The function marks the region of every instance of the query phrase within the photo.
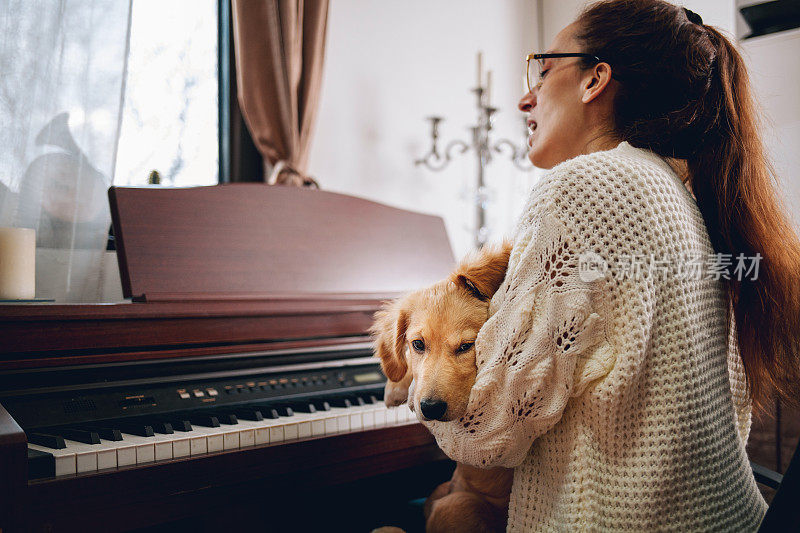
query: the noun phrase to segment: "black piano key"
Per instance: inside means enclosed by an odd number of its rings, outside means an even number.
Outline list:
[[[99,435],[101,439],[111,441],[123,441],[122,432],[118,429],[113,427],[105,426],[82,426],[81,429],[88,430],[95,432]]]
[[[317,411],[329,411],[331,410],[331,406],[329,402],[325,400],[319,399],[311,401],[314,407],[315,407]]]
[[[164,434],[173,434],[174,432],[173,426],[170,422],[159,420],[149,420],[147,423],[152,427],[155,433]]]
[[[353,406],[353,405],[350,399],[345,397],[334,397],[329,400],[330,405],[334,407],[343,408],[349,408]]]
[[[38,450],[28,449],[28,479],[37,479],[51,477],[55,477],[55,460],[52,454]]]
[[[215,412],[214,416],[216,416],[218,420],[221,424],[230,425],[234,425],[238,424],[238,420],[236,414],[227,412]]]
[[[210,414],[204,413],[190,413],[189,418],[190,422],[194,425],[205,427],[220,427],[220,423],[217,417]]]
[[[192,427],[191,423],[188,419],[188,417],[169,417],[158,419],[163,423],[168,423],[172,427],[173,431],[187,432],[192,431]]]
[[[125,422],[117,424],[121,432],[143,437],[153,437],[155,433],[152,426],[148,424],[137,422]]]
[[[30,443],[54,449],[62,449],[66,448],[63,436],[44,433],[31,433],[27,435],[29,444]]]
[[[253,407],[257,409],[261,412],[263,419],[276,419],[280,417],[280,415],[278,411],[273,405],[269,404],[260,404]]]
[[[375,404],[379,401],[378,400],[374,394],[366,394],[362,395],[359,395],[360,399],[361,397],[365,403],[366,404]]]
[[[100,436],[98,432],[91,430],[86,430],[78,428],[63,428],[53,431],[66,439],[89,444],[100,444]]]
[[[358,406],[362,406],[366,405],[367,402],[360,396],[353,396],[349,398],[352,404]]]
[[[294,412],[292,408],[288,405],[284,404],[279,404],[275,406],[275,408],[281,417],[289,417],[294,416]]]
[[[235,413],[237,417],[243,420],[256,421],[260,421],[264,418],[260,409],[256,408],[241,408],[237,409]]]
[[[309,401],[306,402],[300,401],[296,402],[293,402],[288,405],[296,412],[307,413],[313,413],[317,412],[317,410],[313,403]]]

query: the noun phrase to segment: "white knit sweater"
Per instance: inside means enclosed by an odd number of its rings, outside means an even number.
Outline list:
[[[426,422],[443,451],[455,460],[478,466],[506,466],[515,468],[508,523],[509,531],[748,531],[756,529],[767,508],[751,473],[745,450],[750,424],[750,406],[736,343],[726,321],[727,299],[722,282],[703,274],[679,278],[677,273],[647,272],[652,258],[678,270],[680,257],[707,257],[714,252],[697,203],[668,164],[653,152],[622,143],[615,148],[573,158],[554,167],[536,185],[514,234],[514,245],[505,281],[490,303],[490,318],[476,338],[478,373],[465,416],[456,422]],[[592,272],[578,263],[590,251],[606,262]],[[638,275],[629,267],[637,256],[644,265]]]

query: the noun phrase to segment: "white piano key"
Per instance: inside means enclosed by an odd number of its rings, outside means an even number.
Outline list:
[[[375,426],[380,427],[385,426],[387,423],[386,405],[381,402],[378,406],[374,412]]]
[[[174,439],[172,439],[173,458],[176,458],[190,456],[191,452],[190,447],[190,438],[183,436],[183,433],[179,434],[176,433]]]
[[[155,437],[142,437],[126,433],[122,433],[123,441],[135,446],[136,454],[136,464],[142,464],[156,461],[155,460]]]

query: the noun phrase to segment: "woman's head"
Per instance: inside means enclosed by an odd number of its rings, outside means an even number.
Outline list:
[[[538,168],[550,168],[567,159],[602,148],[609,142],[613,142],[612,125],[613,98],[618,88],[616,80],[612,79],[610,66],[606,62],[588,64],[579,57],[543,58],[539,64],[530,64],[529,69],[541,69],[540,84],[522,98],[519,104],[520,110],[527,113],[530,133],[528,144],[530,149],[528,157]],[[574,53],[582,51],[575,35],[580,26],[573,24],[563,29],[555,38],[547,53]]]
[[[545,169],[568,158],[620,141],[686,162],[688,183],[695,197],[715,252],[751,258],[762,256],[758,280],[728,280],[727,287],[735,318],[739,347],[753,398],[762,405],[772,386],[796,403],[800,384],[800,241],[781,201],[774,173],[765,155],[757,113],[745,64],[735,46],[719,30],[704,24],[699,15],[662,0],[605,0],[590,4],[571,25],[557,35],[550,52],[580,52],[601,60],[574,58],[552,60],[542,83],[520,101],[520,106],[536,124],[531,140],[530,160]]]

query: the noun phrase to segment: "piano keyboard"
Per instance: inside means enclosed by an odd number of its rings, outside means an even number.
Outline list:
[[[243,448],[251,446],[282,443],[294,440],[367,430],[417,420],[407,406],[388,407],[373,395],[356,395],[348,398],[337,407],[316,410],[310,402],[306,404],[307,412],[295,412],[292,407],[252,406],[245,412],[238,410],[225,410],[201,417],[187,415],[185,420],[172,416],[177,421],[185,422],[181,430],[160,419],[142,419],[136,422],[119,423],[118,440],[108,440],[99,436],[99,432],[93,426],[54,429],[46,433],[30,433],[29,440],[40,444],[28,444],[30,471],[37,477],[62,476],[155,462]],[[115,422],[104,423],[107,437],[113,434]],[[77,435],[83,436],[84,442],[73,440]]]
[[[164,383],[142,382],[116,382],[109,386],[87,385],[74,387],[71,391],[61,390],[9,398],[4,402],[25,431],[28,439],[29,479],[60,477],[230,451],[255,446],[270,445],[360,431],[416,421],[415,416],[406,405],[388,408],[383,401],[384,380],[374,359],[364,357],[345,361],[287,365],[255,375],[252,370],[241,372],[190,374],[178,379],[160,379]]]

